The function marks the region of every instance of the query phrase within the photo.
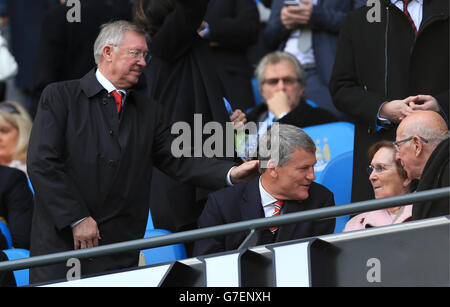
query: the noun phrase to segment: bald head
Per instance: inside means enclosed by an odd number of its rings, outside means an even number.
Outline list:
[[[396,140],[398,143],[398,151],[395,158],[400,161],[410,179],[420,179],[424,168],[427,161],[438,144],[448,137],[448,128],[444,119],[437,113],[433,111],[418,111],[407,116],[398,126],[396,136]]]

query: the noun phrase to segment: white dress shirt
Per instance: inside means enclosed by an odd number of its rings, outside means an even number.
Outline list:
[[[274,204],[277,200],[268,193],[263,187],[261,183],[261,176],[259,179],[259,188],[261,200],[261,204],[263,208],[265,216],[266,217],[272,217],[273,213],[275,212],[275,208]]]
[[[415,25],[417,30],[419,30],[423,15],[423,0],[414,0],[409,3],[407,9]],[[403,12],[403,1],[401,0],[391,0],[391,2]]]

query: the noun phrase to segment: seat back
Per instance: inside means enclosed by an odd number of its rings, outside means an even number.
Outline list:
[[[316,182],[330,161],[342,154],[351,151],[353,152],[354,146],[354,124],[347,122],[336,122],[313,126],[302,128],[313,140],[316,146],[316,156],[317,162],[314,168],[316,176]]]
[[[335,203],[336,205],[349,204],[351,201],[351,197],[353,165],[353,150],[340,155],[337,157],[331,160],[321,174],[317,182],[323,185],[334,193]],[[349,215],[336,218],[335,234],[341,232],[349,219]]]
[[[18,249],[11,249],[3,250],[3,251],[6,255],[8,258],[8,260],[14,260],[26,258],[30,257],[30,253],[29,251],[25,249],[21,249],[17,248]],[[20,270],[17,270],[13,271],[13,272],[16,282],[17,287],[29,285],[29,269],[24,269]]]
[[[172,245],[159,247],[142,250],[140,251],[143,255],[145,259],[145,265],[149,265],[179,260],[187,258],[186,250],[184,244],[174,244]],[[170,234],[171,232],[167,230],[159,229],[147,229],[144,238],[154,237],[164,235]]]
[[[7,225],[0,219],[0,230],[4,237],[5,237],[8,247],[8,249],[11,249],[12,247],[12,237],[9,229]]]

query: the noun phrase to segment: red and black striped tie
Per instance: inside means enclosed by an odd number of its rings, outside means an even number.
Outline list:
[[[417,35],[417,29],[412,18],[407,9],[409,4],[412,0],[402,0],[403,4],[403,11],[406,16],[407,16],[414,31],[414,34]]]
[[[274,208],[275,210],[273,214],[272,213],[272,217],[277,216],[279,216],[284,203],[284,202],[279,200],[274,203]],[[269,228],[273,235],[278,229],[278,226],[274,226]]]

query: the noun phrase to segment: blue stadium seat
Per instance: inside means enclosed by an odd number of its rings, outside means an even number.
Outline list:
[[[317,163],[315,167],[316,181],[320,178],[323,171],[330,161],[342,154],[351,151],[353,152],[354,140],[354,124],[347,122],[336,122],[313,126],[303,128],[304,131],[312,138],[316,145],[316,153]]]
[[[145,259],[145,265],[149,265],[166,262],[179,260],[184,259],[187,257],[185,248],[184,244],[173,244],[175,245],[164,246],[143,250],[139,251],[144,255]],[[161,229],[150,229],[146,231],[144,238],[166,235],[171,233],[170,231]]]
[[[172,245],[142,250],[141,251],[145,258],[145,264],[148,265],[178,260],[184,259],[187,257],[185,248],[184,244],[176,244]],[[154,225],[152,219],[151,211],[149,210],[146,232],[144,238],[166,235],[172,233],[168,230],[162,229],[154,229]]]
[[[320,183],[326,187],[334,193],[335,203],[336,205],[349,204],[351,201],[352,173],[353,163],[353,151],[349,151],[349,152],[342,154],[331,160],[323,171],[318,181]],[[350,216],[343,216],[336,218],[336,222],[335,233],[341,233]]]
[[[24,249],[8,249],[2,251],[5,253],[9,260],[15,260],[24,258],[28,258],[30,256],[30,252],[28,250]],[[17,287],[29,285],[29,269],[23,269],[21,270],[16,270],[13,272],[16,282]]]
[[[11,249],[12,247],[12,237],[9,229],[7,225],[1,220],[0,221],[0,230],[4,236],[7,242],[8,248]]]

